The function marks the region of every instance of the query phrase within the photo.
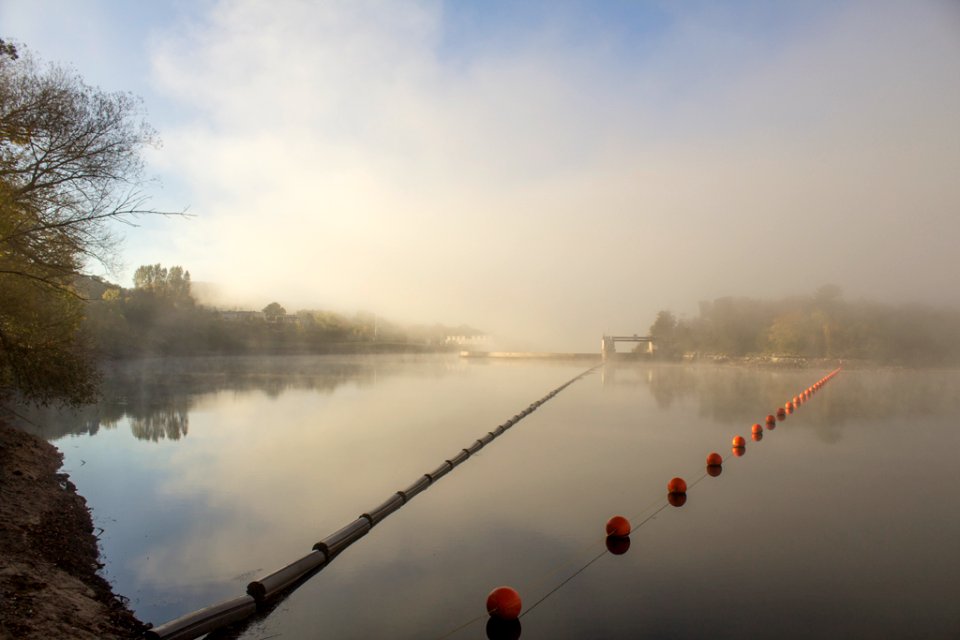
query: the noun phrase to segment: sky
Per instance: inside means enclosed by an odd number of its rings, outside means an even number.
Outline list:
[[[196,281],[215,284],[220,305],[258,308],[276,300],[289,309],[366,310],[399,322],[469,324],[492,333],[501,347],[596,351],[603,333],[645,333],[660,308],[694,316],[698,301],[731,295],[771,298],[811,293],[825,283],[839,284],[847,298],[960,306],[960,115],[960,4],[954,0],[761,2],[505,2],[246,1],[0,0],[0,37],[22,43],[43,60],[73,66],[92,86],[139,94],[163,145],[146,153],[152,207],[188,213],[190,218],[148,218],[123,231],[122,268],[109,277],[129,287],[133,270],[141,264],[183,265]]]

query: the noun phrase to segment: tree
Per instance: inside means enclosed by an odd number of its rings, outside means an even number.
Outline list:
[[[264,307],[262,311],[265,317],[269,320],[274,320],[286,316],[286,309],[276,302],[272,302],[265,307]]]
[[[137,215],[158,212],[144,208],[141,150],[155,142],[154,132],[143,119],[139,102],[129,94],[104,92],[86,85],[75,72],[53,65],[41,66],[30,54],[22,55],[16,45],[0,40],[0,395],[16,394],[35,402],[64,401],[76,404],[93,399],[95,372],[81,332],[82,298],[75,288],[76,280],[93,261],[110,267],[115,255],[115,238],[109,227],[111,220],[132,224]]]
[[[676,316],[671,312],[667,310],[662,310],[658,313],[654,323],[649,327],[650,335],[654,340],[657,350],[664,356],[672,355],[676,348],[676,334],[678,323]]]
[[[192,302],[190,273],[178,265],[172,267],[168,270],[159,264],[153,265],[142,265],[134,273],[134,286],[136,290],[149,292],[173,302],[183,304]]]

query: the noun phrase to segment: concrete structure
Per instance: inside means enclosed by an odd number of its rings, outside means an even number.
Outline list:
[[[624,342],[647,343],[646,352],[651,355],[654,351],[654,342],[652,336],[639,336],[635,334],[632,336],[603,336],[601,344],[601,354],[604,361],[615,357],[616,351],[615,346],[616,342]]]

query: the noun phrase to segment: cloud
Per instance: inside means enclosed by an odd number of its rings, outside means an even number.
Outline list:
[[[546,347],[592,349],[601,331],[643,331],[660,307],[691,311],[697,299],[725,295],[768,295],[809,291],[825,281],[840,282],[853,294],[936,296],[950,280],[960,194],[951,177],[960,163],[956,115],[960,102],[955,12],[947,5],[854,3],[813,11],[793,27],[752,32],[737,21],[743,16],[696,10],[674,14],[641,42],[631,42],[610,24],[576,40],[566,37],[577,16],[558,14],[504,50],[498,39],[448,43],[454,4],[293,3],[221,2],[187,31],[156,41],[153,79],[189,116],[165,132],[161,167],[189,184],[198,218],[180,231],[175,255],[198,279],[218,281],[233,299],[261,305],[276,298],[288,307],[366,308],[403,320],[467,322]]]

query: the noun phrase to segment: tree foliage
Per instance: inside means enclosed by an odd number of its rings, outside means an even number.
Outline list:
[[[87,303],[86,327],[98,353],[107,358],[121,358],[153,355],[273,354],[387,351],[418,351],[446,349],[445,338],[450,335],[473,335],[481,332],[469,327],[424,326],[402,327],[369,313],[346,314],[317,310],[301,310],[292,315],[278,302],[272,302],[260,311],[220,311],[197,304],[189,289],[189,273],[178,266],[168,268],[156,264],[142,266],[136,270],[133,288],[126,289],[91,278],[83,279],[83,290],[92,292],[101,291],[100,297]]]
[[[893,305],[862,301],[852,302],[844,300],[838,287],[827,284],[812,295],[791,297],[778,300],[759,300],[747,298],[721,298],[701,304],[698,316],[678,320],[672,330],[668,330],[671,312],[661,311],[651,330],[655,337],[666,342],[674,352],[694,352],[742,356],[754,354],[770,354],[807,357],[852,358],[909,364],[960,364],[960,310],[913,305]]]
[[[264,316],[271,320],[284,317],[287,313],[285,308],[277,302],[272,302],[262,309]]]
[[[75,286],[77,278],[92,261],[109,266],[116,252],[110,221],[131,222],[139,213],[155,213],[143,209],[141,150],[154,142],[154,132],[143,120],[139,102],[129,94],[104,92],[87,85],[75,72],[53,65],[43,65],[11,43],[0,40],[0,303],[0,394],[14,393],[34,402],[62,401],[77,403],[93,399],[95,374],[81,331],[84,306]]]
[[[174,266],[169,269],[163,267],[159,264],[140,266],[135,272],[133,277],[135,290],[149,292],[160,297],[165,298],[177,304],[193,304],[193,299],[191,293],[191,280],[189,271],[185,271],[181,266]]]

